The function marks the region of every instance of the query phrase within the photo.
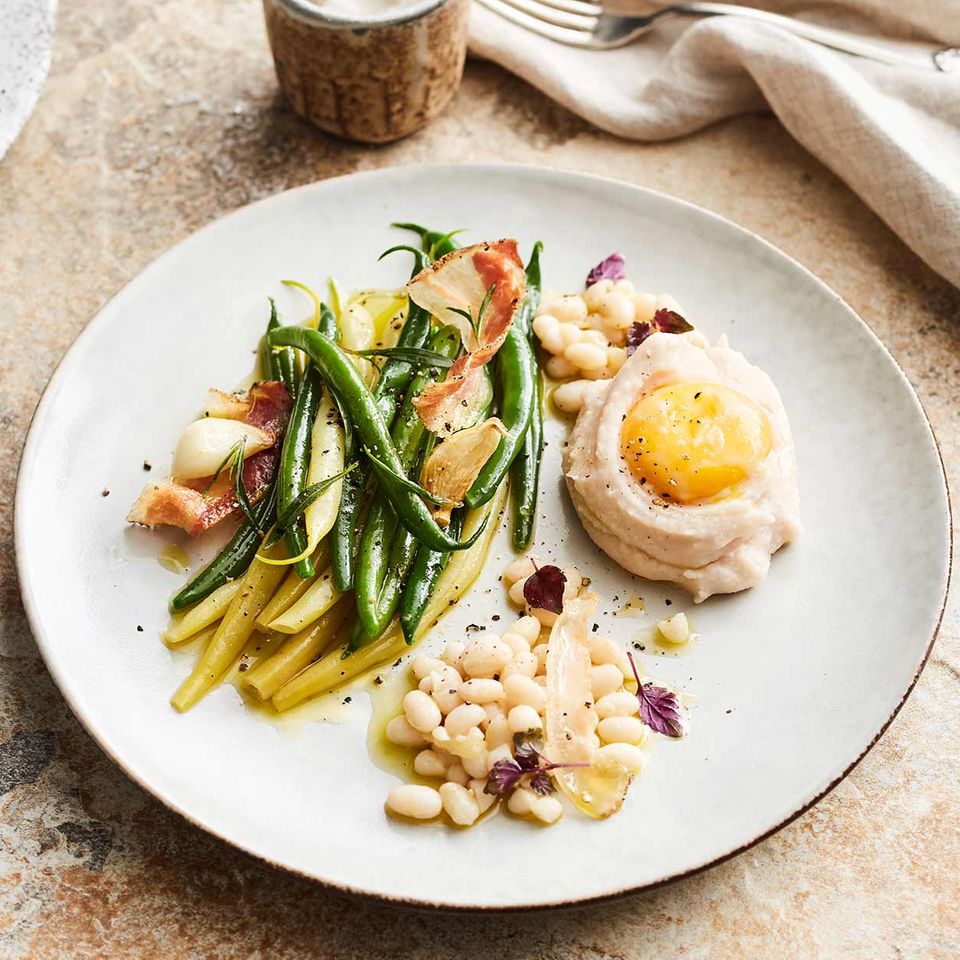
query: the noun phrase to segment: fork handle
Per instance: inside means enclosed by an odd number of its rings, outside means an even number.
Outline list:
[[[933,65],[938,71],[947,72],[960,69],[960,49],[927,50],[921,54],[912,54],[888,48],[876,43],[864,40],[853,34],[809,23],[763,10],[731,4],[707,2],[690,2],[669,7],[662,10],[663,14],[671,13],[677,16],[715,16],[732,15],[784,28],[793,34],[833,49],[887,64],[904,66]]]

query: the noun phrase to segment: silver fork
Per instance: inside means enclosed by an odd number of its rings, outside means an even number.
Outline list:
[[[483,6],[525,29],[565,45],[598,50],[611,49],[627,45],[662,21],[675,18],[732,15],[783,28],[796,35],[832,49],[892,65],[934,68],[942,73],[960,69],[960,48],[934,49],[927,47],[909,52],[864,40],[856,35],[753,8],[730,4],[698,1],[653,8],[649,14],[623,15],[605,11],[601,3],[590,0],[476,0]]]

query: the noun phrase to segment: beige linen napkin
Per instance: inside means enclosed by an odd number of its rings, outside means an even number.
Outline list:
[[[960,74],[889,66],[838,53],[792,35],[781,29],[730,16],[668,22],[626,48],[612,51],[588,51],[562,46],[526,32],[474,3],[471,24],[471,51],[506,67],[592,123],[619,136],[641,140],[660,140],[685,135],[728,116],[770,108],[795,138],[842,179],[923,259],[954,284],[960,286]],[[960,0],[849,0],[812,6],[771,0],[764,7],[873,37],[901,38],[937,46],[960,46]]]

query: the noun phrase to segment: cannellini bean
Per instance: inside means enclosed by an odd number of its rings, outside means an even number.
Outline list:
[[[486,758],[488,771],[492,769],[496,763],[505,760],[509,761],[513,759],[513,752],[509,743],[503,743],[487,753]]]
[[[547,360],[545,367],[547,374],[552,378],[558,380],[567,379],[574,376],[577,372],[577,367],[572,363],[563,355],[554,355]]]
[[[622,368],[627,358],[627,350],[623,347],[610,345],[606,347],[607,362],[607,366],[615,375]]]
[[[634,716],[639,710],[639,701],[636,695],[624,690],[606,694],[596,702],[596,710],[598,717],[602,720],[608,717],[621,716]]]
[[[660,620],[657,625],[660,635],[668,642],[674,644],[683,644],[690,640],[691,632],[686,614],[681,611],[668,619]]]
[[[474,757],[462,758],[461,761],[463,767],[467,774],[472,778],[485,777],[488,771],[487,753],[485,752]]]
[[[588,309],[591,313],[597,311],[604,298],[613,289],[613,282],[609,280],[601,280],[587,288],[582,297]]]
[[[627,279],[623,279],[614,282],[613,291],[619,294],[625,295],[629,298],[633,296],[635,289],[633,283]]]
[[[397,716],[388,722],[385,729],[385,734],[388,740],[395,745],[408,747],[415,746],[421,746],[424,742],[423,734],[412,726],[405,716]]]
[[[432,672],[442,670],[444,663],[438,659],[422,654],[413,661],[412,667],[414,675],[420,680]]]
[[[525,637],[511,631],[508,631],[501,636],[502,641],[508,645],[514,653],[514,658],[518,653],[530,652],[530,643]]]
[[[646,727],[638,717],[632,716],[610,716],[600,721],[596,729],[602,741],[609,743],[619,743],[638,744],[643,742],[646,736]]]
[[[555,623],[558,615],[550,611],[538,608],[529,608],[529,613],[536,617],[543,626],[550,627]]]
[[[537,656],[531,652],[524,652],[515,654],[513,661],[504,668],[500,675],[501,682],[505,682],[509,677],[517,675],[532,678],[535,676],[539,668],[539,662]]]
[[[583,339],[583,331],[574,323],[560,322],[559,329],[560,338],[565,348],[578,343]]]
[[[515,675],[506,679],[503,684],[503,689],[506,696],[507,705],[511,708],[520,705],[527,705],[539,712],[543,709],[546,699],[545,690],[531,679],[521,675]]]
[[[469,785],[478,804],[479,810],[481,815],[487,811],[496,801],[496,796],[486,792],[486,779],[484,778],[470,780]]]
[[[438,792],[442,802],[443,809],[454,823],[460,826],[470,826],[476,821],[480,813],[479,806],[471,790],[465,786],[449,782],[441,785]]]
[[[556,407],[562,412],[570,414],[578,413],[583,405],[585,388],[588,382],[580,379],[568,381],[557,386],[552,393],[552,398]]]
[[[504,571],[504,580],[511,583],[526,578],[536,571],[538,564],[534,557],[528,555],[520,557],[509,564]]]
[[[486,714],[482,706],[475,704],[460,704],[449,713],[444,722],[444,728],[451,737],[466,736],[472,727],[477,727],[487,719]]]
[[[431,693],[434,687],[435,674],[430,674],[419,681],[417,689],[426,693]]]
[[[631,298],[621,293],[613,292],[604,297],[599,305],[599,312],[619,327],[624,328],[629,326],[634,322],[635,312]]]
[[[531,706],[524,704],[512,707],[507,717],[510,730],[514,733],[524,733],[537,732],[542,729],[542,721],[537,710]]]
[[[505,716],[503,706],[501,702],[492,702],[483,705],[487,718],[486,722],[487,724],[501,716]]]
[[[657,298],[655,294],[644,292],[638,292],[633,295],[632,300],[636,322],[648,322],[652,320],[657,308]]]
[[[521,606],[525,605],[524,590],[524,586],[527,578],[525,577],[514,582],[509,589],[508,594],[510,601],[515,604]]]
[[[457,760],[448,767],[445,775],[448,782],[464,785],[468,783],[470,778],[466,772],[461,762]]]
[[[537,672],[542,673],[545,671],[547,655],[549,647],[548,643],[543,643],[534,648],[532,652],[537,658],[538,664],[538,668]]]
[[[447,714],[460,703],[460,691],[462,684],[462,680],[458,671],[449,666],[444,666],[441,670],[431,674],[432,682],[431,696],[442,714]]]
[[[592,370],[581,370],[580,373],[584,380],[589,381],[594,381],[598,380],[609,379],[612,375],[609,368],[606,363],[602,366]]]
[[[599,757],[613,760],[633,774],[639,773],[646,764],[646,756],[643,750],[637,746],[621,742],[614,742],[602,746],[598,753]]]
[[[460,658],[466,647],[461,641],[451,640],[447,645],[442,655],[442,660],[448,665],[459,671],[460,667]]]
[[[395,814],[421,820],[427,820],[438,816],[443,808],[443,804],[440,793],[432,787],[414,784],[405,784],[396,787],[388,794],[386,804],[388,809]]]
[[[406,694],[403,700],[403,709],[409,724],[416,730],[422,733],[428,733],[440,724],[442,718],[440,708],[428,694],[420,690],[412,690]]]
[[[414,770],[418,775],[426,777],[435,777],[439,778],[444,776],[447,768],[447,762],[434,750],[428,748],[419,752],[414,759]]]
[[[528,815],[532,811],[533,804],[538,798],[534,792],[524,787],[520,787],[512,791],[507,802],[507,807],[510,812],[520,816]]]
[[[509,745],[512,739],[512,734],[510,730],[506,715],[501,715],[501,717],[490,720],[485,732],[485,745],[489,753],[493,753],[502,746],[506,746],[509,759],[510,754]]]
[[[530,811],[535,818],[546,824],[552,824],[562,816],[563,810],[562,805],[556,797],[552,796],[541,796],[532,802]]]
[[[608,342],[606,335],[600,330],[596,329],[582,330],[581,343],[593,344],[606,349]]]
[[[511,632],[517,633],[526,638],[531,645],[539,638],[541,626],[538,620],[531,616],[524,616],[517,620],[510,628]]]
[[[590,672],[591,687],[595,701],[600,699],[608,694],[620,689],[623,685],[623,674],[618,666],[609,663],[591,667]]]
[[[469,641],[461,659],[464,671],[469,677],[493,677],[501,671],[513,658],[513,652],[509,646],[496,637],[477,637]]]
[[[592,663],[596,665],[613,663],[619,666],[624,657],[623,652],[617,643],[610,638],[592,635],[590,641],[590,653]]]
[[[588,311],[582,297],[578,295],[563,296],[551,304],[551,312],[559,321],[579,324],[586,320]]]
[[[573,343],[564,350],[564,358],[572,365],[582,370],[587,371],[601,369],[606,366],[607,360],[605,347],[589,343]]]
[[[560,324],[556,317],[544,312],[535,318],[532,325],[535,333],[545,350],[554,354],[562,352],[564,344],[560,336]]]
[[[498,680],[484,678],[466,680],[460,687],[460,698],[467,704],[471,703],[484,705],[492,703],[503,698],[504,694],[504,687]]]

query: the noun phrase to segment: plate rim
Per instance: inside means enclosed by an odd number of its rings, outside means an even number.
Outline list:
[[[886,732],[910,696],[930,658],[943,621],[952,578],[954,545],[952,500],[942,450],[927,411],[900,363],[866,321],[829,285],[791,255],[742,224],[681,197],[635,183],[598,174],[532,164],[489,162],[396,164],[317,180],[265,196],[220,215],[168,246],[115,290],[80,329],[55,364],[31,414],[18,464],[14,500],[14,556],[20,597],[32,636],[45,667],[70,710],[93,741],[132,782],[189,823],[239,851],[271,867],[341,893],[395,906],[455,913],[504,914],[571,909],[612,902],[684,880],[731,860],[787,827],[832,792],[852,772]],[[64,677],[54,665],[53,646],[42,630],[40,610],[34,606],[28,583],[24,576],[26,531],[21,498],[26,499],[25,465],[30,463],[40,442],[35,428],[70,355],[118,297],[123,296],[136,281],[194,239],[230,219],[289,194],[320,189],[340,181],[376,179],[400,171],[411,170],[483,174],[489,172],[567,180],[586,180],[643,194],[678,205],[717,222],[755,242],[786,261],[831,297],[857,322],[891,362],[921,414],[937,456],[945,499],[947,527],[947,561],[940,605],[929,640],[907,686],[886,719],[857,756],[819,792],[773,826],[731,850],[688,869],[654,880],[591,896],[515,904],[461,904],[376,892],[351,884],[305,872],[274,859],[231,838],[196,817],[132,771],[74,701]]]

